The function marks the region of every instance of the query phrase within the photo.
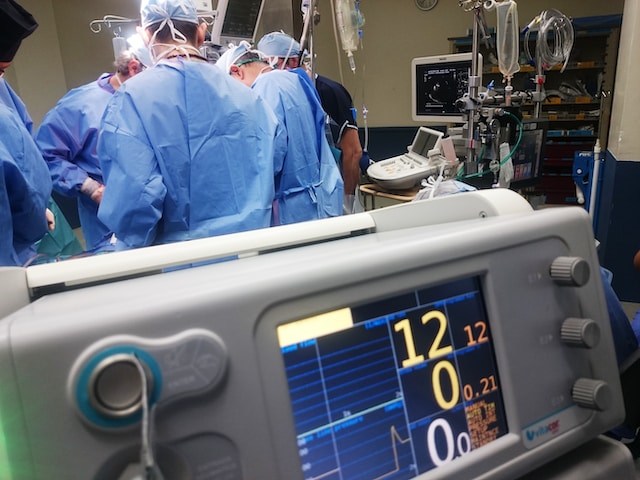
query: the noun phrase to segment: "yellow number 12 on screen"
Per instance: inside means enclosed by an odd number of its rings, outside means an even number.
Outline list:
[[[444,409],[450,409],[458,403],[460,391],[457,375],[454,365],[450,362],[446,360],[442,360],[435,365],[432,374],[432,383],[434,396],[439,406]],[[438,330],[435,337],[428,350],[428,358],[431,359],[451,353],[453,349],[452,345],[446,346],[441,345],[443,339],[446,334],[448,325],[446,316],[440,311],[435,310],[425,313],[421,318],[422,324],[425,325],[432,320],[437,320],[439,323]],[[408,319],[404,319],[394,324],[394,331],[403,333],[407,352],[407,358],[401,362],[404,369],[418,364],[425,360],[424,355],[417,355],[413,334],[410,323]],[[444,371],[448,374],[451,386],[451,397],[449,400],[445,399],[441,388],[440,375]]]

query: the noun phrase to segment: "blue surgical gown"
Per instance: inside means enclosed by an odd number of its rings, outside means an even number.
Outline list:
[[[273,110],[286,131],[287,141],[287,151],[282,165],[276,165],[276,186],[277,214],[276,223],[285,224],[341,215],[343,210],[343,183],[340,172],[325,136],[325,114],[320,103],[318,95],[309,78],[303,73],[304,77],[293,72],[282,70],[274,70],[258,76],[251,88],[268,103]]]
[[[111,99],[115,91],[108,82],[112,74],[103,74],[98,80],[72,90],[59,100],[55,107],[46,114],[35,135],[36,141],[49,168],[53,183],[53,188],[60,194],[78,199],[78,214],[88,250],[98,250],[108,246],[112,233],[97,217],[98,205],[80,190],[84,181],[89,177],[103,184],[104,182],[97,154],[97,143],[101,119],[107,104]]]
[[[270,225],[274,192],[274,158],[283,155],[285,146],[274,114],[253,92],[211,64],[178,60],[162,61],[127,81],[116,93],[105,111],[98,149],[106,186],[97,216],[117,235],[117,249],[123,249],[193,239],[266,227]]]
[[[27,130],[31,135],[33,126],[33,122],[24,103],[5,80],[0,76],[0,104],[3,104],[15,113],[21,120]]]
[[[45,213],[51,190],[51,181],[47,167],[23,120],[13,107],[4,104],[5,99],[0,99],[0,266],[17,266],[25,264],[35,252],[33,244],[47,234],[47,223]]]

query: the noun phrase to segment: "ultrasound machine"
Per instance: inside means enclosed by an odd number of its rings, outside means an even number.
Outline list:
[[[408,148],[406,153],[401,155],[374,163],[367,168],[367,176],[383,187],[391,189],[402,189],[414,187],[422,179],[438,173],[440,166],[446,159],[441,160],[441,140],[444,133],[425,127],[419,127],[412,143]]]
[[[626,446],[601,435],[623,422],[625,412],[590,220],[582,208],[572,207],[535,211],[516,193],[503,188],[456,194],[343,217],[22,268],[1,268],[0,333],[0,447],[6,451],[0,463],[1,479],[129,480],[138,479],[190,480],[557,479],[635,479],[633,460]]]

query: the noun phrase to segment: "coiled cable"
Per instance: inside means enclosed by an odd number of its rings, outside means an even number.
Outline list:
[[[524,28],[525,38],[525,51],[529,59],[534,61],[539,74],[542,74],[544,70],[548,70],[562,63],[561,73],[566,68],[573,45],[574,41],[574,30],[570,19],[556,9],[549,9],[543,11],[530,22],[528,26]],[[529,47],[529,38],[532,31],[538,31],[536,42],[535,57],[531,54]]]

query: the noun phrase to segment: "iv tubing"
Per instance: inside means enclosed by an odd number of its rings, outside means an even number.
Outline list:
[[[525,51],[530,60],[535,60],[538,74],[542,74],[543,70],[548,70],[558,64],[562,63],[561,73],[566,67],[573,44],[574,40],[574,32],[572,23],[567,17],[557,10],[553,9],[544,10],[544,11],[532,20],[529,24],[523,31],[525,34]],[[529,38],[531,31],[537,31],[535,59],[529,49]],[[551,48],[547,37],[551,34],[553,48]]]

